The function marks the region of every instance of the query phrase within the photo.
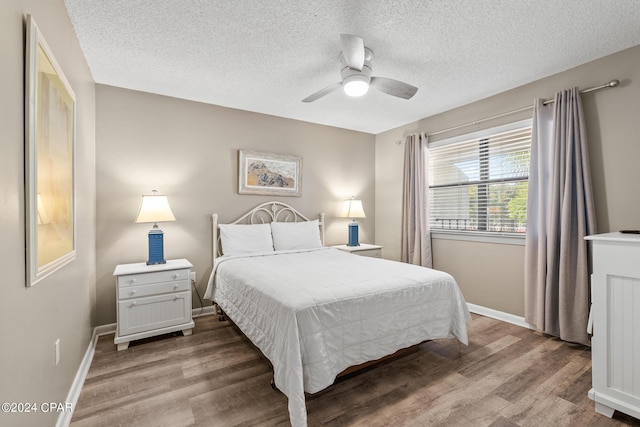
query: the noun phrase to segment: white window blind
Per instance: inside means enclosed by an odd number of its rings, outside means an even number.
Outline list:
[[[526,212],[531,136],[531,120],[498,128],[494,128],[435,144],[429,148],[429,195],[430,225],[433,231],[444,230],[455,232],[526,233]]]

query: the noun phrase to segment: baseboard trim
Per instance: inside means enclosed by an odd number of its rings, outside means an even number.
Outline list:
[[[192,310],[192,317],[198,317],[202,316],[215,314],[214,307],[213,305],[208,305],[210,306],[205,306],[201,308],[197,308]]]
[[[99,336],[97,332],[98,328],[94,328],[90,342],[73,381],[65,402],[67,403],[71,403],[72,410],[61,412],[56,424],[56,427],[68,427],[72,418],[73,413],[81,392],[85,380],[93,359],[97,342]]]
[[[473,304],[467,303],[468,308],[470,312],[492,318],[499,320],[529,329],[535,329],[532,325],[525,321],[524,317],[517,316],[512,314]]]
[[[56,427],[68,427],[69,425],[83,386],[94,356],[97,343],[99,337],[105,335],[111,334],[116,332],[117,324],[112,322],[111,324],[96,326],[93,330],[92,336],[87,349],[79,367],[65,402],[72,404],[72,411],[68,412],[61,412],[56,423]],[[192,317],[197,317],[214,314],[214,308],[212,305],[194,309],[192,311]]]
[[[111,324],[109,324],[98,326],[94,328],[94,332],[98,337],[112,333],[115,333],[117,326],[116,322]]]

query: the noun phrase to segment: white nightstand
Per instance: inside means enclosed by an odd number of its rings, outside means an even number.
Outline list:
[[[337,249],[343,251],[362,256],[366,256],[380,258],[382,257],[382,250],[383,246],[371,244],[362,243],[358,246],[351,246],[343,245],[331,246]]]
[[[114,342],[117,346],[118,351],[127,349],[130,341],[182,330],[185,336],[190,335],[195,324],[192,319],[190,275],[192,264],[185,259],[169,260],[165,264],[149,265],[145,263],[123,264],[116,266],[113,274],[116,278],[117,326]]]

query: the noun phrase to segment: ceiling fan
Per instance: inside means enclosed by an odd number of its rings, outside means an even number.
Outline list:
[[[382,77],[372,77],[372,67],[371,63],[373,55],[373,51],[364,46],[363,38],[348,34],[340,34],[342,49],[340,54],[340,58],[343,65],[341,72],[342,81],[331,85],[313,94],[302,100],[307,103],[312,102],[332,92],[342,86],[346,94],[350,96],[361,96],[365,94],[370,86],[387,94],[405,99],[410,99],[417,92],[418,88],[406,83],[393,79]]]

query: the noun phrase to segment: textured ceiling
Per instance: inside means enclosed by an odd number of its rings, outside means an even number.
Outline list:
[[[630,47],[640,44],[640,2],[636,0],[337,0],[300,1],[292,0],[65,0],[67,9],[95,81],[104,84],[366,132],[375,134],[498,93]],[[313,103],[301,103],[302,98],[340,80],[340,33],[359,35],[373,52],[373,75],[401,80],[418,87],[418,93],[410,100],[400,99],[372,90],[361,98],[349,98],[340,89]]]

